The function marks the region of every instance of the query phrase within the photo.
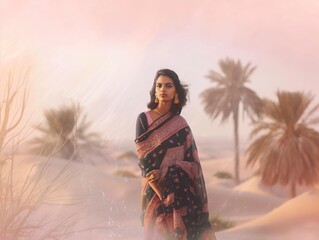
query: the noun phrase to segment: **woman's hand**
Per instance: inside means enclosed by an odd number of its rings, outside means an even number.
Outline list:
[[[162,194],[163,196],[162,190],[158,183],[158,181],[161,177],[161,173],[160,170],[156,169],[158,170],[153,170],[146,175],[146,180],[147,178],[148,183],[150,186],[155,192],[158,196],[161,201],[162,199]]]
[[[146,177],[149,183],[155,182],[159,180],[161,177],[161,171],[158,169],[154,170],[153,170],[146,175]]]

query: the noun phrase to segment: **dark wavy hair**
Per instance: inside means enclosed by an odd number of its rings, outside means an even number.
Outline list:
[[[188,97],[188,85],[182,84],[177,74],[173,71],[169,69],[161,69],[156,72],[156,74],[153,83],[153,85],[150,91],[150,101],[147,105],[148,108],[153,110],[157,107],[158,103],[155,103],[155,93],[156,83],[157,79],[161,76],[165,76],[170,78],[172,80],[179,98],[179,104],[175,104],[173,103],[171,108],[170,111],[176,114],[180,114],[182,110],[182,109],[186,104]]]

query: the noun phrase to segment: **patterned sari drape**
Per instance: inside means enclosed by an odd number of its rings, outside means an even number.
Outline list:
[[[193,240],[197,239],[204,240],[214,239],[212,229],[209,220],[206,189],[196,147],[191,130],[184,118],[179,115],[169,113],[154,121],[145,132],[135,140],[139,162],[138,164],[142,172],[143,179],[142,182],[142,219],[144,226],[144,234],[145,240],[170,239]],[[160,169],[162,176],[158,183],[163,192],[162,202],[157,195],[147,182],[145,175],[155,169]]]

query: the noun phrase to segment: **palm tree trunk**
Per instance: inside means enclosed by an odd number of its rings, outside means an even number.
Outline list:
[[[296,197],[296,184],[293,180],[290,184],[290,197],[292,198]]]
[[[233,112],[234,130],[234,165],[235,179],[235,183],[238,185],[240,182],[239,169],[239,139],[238,134],[239,136],[238,129],[239,122],[238,117],[238,109],[237,109]]]

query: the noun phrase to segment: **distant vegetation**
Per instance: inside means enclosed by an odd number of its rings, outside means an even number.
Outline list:
[[[46,110],[44,114],[45,118],[45,123],[35,127],[42,135],[34,138],[29,142],[33,145],[32,152],[40,155],[49,156],[53,155],[59,157],[67,159],[71,159],[76,161],[80,160],[84,160],[85,157],[90,158],[98,157],[102,158],[106,158],[104,150],[105,146],[101,143],[105,142],[98,133],[90,131],[89,129],[92,123],[87,121],[87,117],[83,113],[82,109],[80,109],[79,105],[71,105],[69,106],[63,106],[59,108]]]
[[[126,159],[124,158],[132,159],[136,159],[138,158],[136,153],[133,151],[128,151],[124,152],[115,158],[117,158],[119,160]]]
[[[240,184],[239,161],[239,122],[240,110],[248,115],[253,120],[255,116],[259,117],[262,105],[262,101],[255,92],[245,85],[250,82],[250,78],[256,67],[251,67],[249,63],[245,65],[241,64],[240,60],[236,61],[232,59],[227,58],[219,61],[219,65],[222,73],[221,74],[215,71],[210,71],[207,77],[214,84],[214,86],[204,91],[201,95],[204,105],[204,109],[206,112],[213,120],[220,116],[222,123],[231,118],[233,122],[234,126],[234,179],[237,184]]]
[[[9,73],[9,76],[0,75],[0,153],[3,153],[5,148],[10,144],[15,137],[23,138],[21,131],[26,126],[21,126],[21,122],[26,109],[29,94],[28,79],[29,72],[28,71],[23,74],[19,73],[20,78],[18,79],[15,78],[16,73],[12,72]]]
[[[117,176],[129,178],[137,178],[136,174],[131,171],[122,169],[121,170],[117,170],[114,174]]]
[[[222,123],[230,118],[232,119],[234,126],[234,178],[237,185],[240,181],[239,172],[239,121],[240,109],[243,114],[246,112],[252,121],[253,129],[251,133],[252,141],[250,145],[246,150],[247,162],[247,166],[254,166],[257,162],[259,167],[257,172],[261,177],[262,182],[267,185],[273,185],[278,184],[290,186],[290,193],[291,197],[296,196],[296,187],[298,184],[307,185],[315,185],[319,180],[319,132],[315,129],[318,129],[319,117],[313,115],[319,111],[319,104],[309,108],[314,98],[311,94],[306,94],[302,92],[277,91],[277,101],[259,98],[255,92],[246,86],[250,78],[256,67],[251,67],[250,64],[242,65],[240,61],[227,58],[219,61],[219,65],[222,73],[221,74],[215,71],[210,71],[207,77],[216,85],[204,91],[201,95],[206,113],[214,120],[220,116]],[[226,178],[231,177],[225,173],[216,173],[215,177]]]
[[[264,99],[263,118],[254,123],[254,128],[251,134],[254,140],[248,148],[247,151],[248,158],[247,165],[253,165],[259,163],[259,171],[261,175],[262,182],[267,185],[273,185],[278,183],[282,185],[289,185],[291,198],[296,196],[296,184],[315,185],[319,180],[319,163],[318,159],[319,153],[319,132],[315,128],[311,127],[319,123],[319,116],[312,116],[319,108],[319,103],[310,108],[313,98],[310,94],[306,94],[302,92],[297,92],[277,91],[277,101]]]
[[[209,220],[212,226],[214,231],[216,232],[231,228],[235,226],[235,222],[223,219],[217,215],[212,217]]]
[[[224,171],[218,171],[213,175],[216,177],[222,179],[232,179],[233,177],[231,173]]]
[[[26,127],[21,124],[27,105],[28,95],[28,73],[24,74],[16,74],[12,71],[7,78],[1,75],[0,98],[1,96],[0,109],[0,204],[0,239],[12,240],[21,239],[32,239],[36,240],[53,239],[67,239],[74,229],[74,224],[77,220],[72,216],[63,217],[54,222],[52,216],[42,216],[37,219],[34,216],[39,216],[41,207],[45,204],[46,201],[68,181],[69,176],[66,177],[67,168],[63,168],[51,182],[44,181],[46,174],[49,170],[49,159],[39,169],[39,174],[34,180],[30,176],[33,174],[34,166],[29,169],[25,177],[18,183],[16,179],[17,177],[16,155],[25,137],[21,132],[25,133]],[[24,77],[16,79],[16,75]],[[60,181],[61,186],[55,181]]]
[[[44,214],[43,209],[48,202],[53,199],[55,194],[63,189],[73,177],[69,171],[70,167],[70,161],[66,161],[64,165],[52,177],[52,163],[54,160],[51,156],[44,158],[43,162],[35,164],[27,168],[21,168],[21,164],[16,163],[19,150],[24,141],[30,134],[27,130],[28,124],[23,125],[22,122],[27,106],[29,89],[28,88],[28,72],[25,74],[12,72],[7,76],[0,75],[0,167],[0,239],[7,240],[27,239],[38,240],[54,239],[59,240],[65,240],[70,238],[76,231],[75,227],[79,217],[75,214],[68,214],[61,216],[57,213]],[[93,226],[86,229],[76,230],[82,232],[97,229],[107,229],[105,225],[97,227]],[[58,144],[51,148],[53,152],[58,151],[62,147]],[[44,143],[50,139],[51,135],[45,135],[49,139],[43,138],[41,139]],[[61,130],[59,135],[66,136],[64,130]],[[26,176],[21,176],[21,171]],[[66,128],[70,128],[69,124]],[[50,179],[47,175],[51,175]]]

